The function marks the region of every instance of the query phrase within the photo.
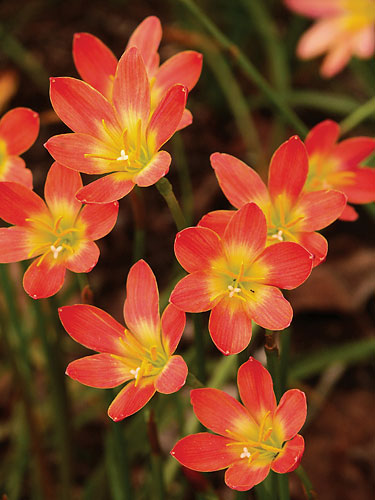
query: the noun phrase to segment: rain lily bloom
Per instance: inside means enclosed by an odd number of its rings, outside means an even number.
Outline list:
[[[375,10],[373,0],[284,0],[288,7],[299,14],[309,17],[318,19],[316,23],[304,33],[297,47],[297,55],[303,59],[309,59],[326,53],[321,69],[321,74],[325,77],[332,77],[343,69],[353,55],[362,58],[369,58],[374,54],[375,44]]]
[[[272,379],[269,373],[258,361],[251,357],[238,370],[237,382],[242,404],[223,391],[209,388],[191,390],[191,401],[195,414],[201,423],[216,434],[205,432],[186,436],[176,444],[171,453],[182,465],[197,471],[208,472],[228,468],[225,474],[225,482],[230,488],[242,491],[250,489],[264,480],[271,470],[281,474],[291,472],[299,466],[304,450],[304,438],[298,434],[306,419],[306,398],[304,393],[296,389],[291,389],[284,393],[278,405],[274,395]]]
[[[340,133],[340,126],[332,120],[325,120],[314,127],[307,136],[305,142],[309,157],[309,170],[307,180],[304,188],[305,192],[332,188],[343,192],[347,197],[347,201],[357,204],[369,203],[375,201],[375,170],[372,168],[360,167],[359,164],[375,151],[375,139],[368,137],[357,137],[346,139],[337,144]],[[356,220],[359,216],[352,206],[347,204],[339,219],[346,220]]]
[[[169,88],[176,84],[183,84],[189,91],[197,84],[202,68],[202,55],[194,51],[183,51],[173,56],[159,66],[159,59],[158,49],[162,35],[162,27],[159,19],[154,16],[149,16],[139,25],[130,37],[127,48],[136,46],[142,56],[150,83],[151,101],[151,110],[153,111]],[[96,37],[88,33],[78,33],[74,35],[73,48],[73,57],[78,72],[82,78],[105,96],[108,100],[112,100],[113,84],[118,60],[107,46]],[[192,123],[191,113],[185,108],[178,130]]]
[[[89,174],[106,174],[78,191],[77,199],[84,203],[108,203],[120,199],[130,192],[136,184],[142,187],[151,186],[168,172],[171,158],[168,152],[158,150],[175,132],[181,119],[187,98],[187,89],[182,85],[175,85],[169,89],[153,113],[151,113],[150,96],[150,84],[142,57],[137,48],[132,47],[125,51],[118,64],[113,83],[112,103],[89,84],[80,80],[71,78],[55,78],[51,80],[51,102],[57,114],[75,133],[54,136],[46,143],[46,147],[55,160],[69,168]]]
[[[66,372],[71,378],[91,387],[104,388],[112,388],[124,383],[128,382],[112,402],[107,413],[114,421],[118,421],[137,412],[149,401],[156,391],[166,394],[174,393],[184,385],[187,374],[187,365],[181,356],[173,354],[179,342],[185,326],[185,314],[170,304],[165,309],[160,321],[158,288],[154,274],[146,262],[141,259],[130,269],[127,280],[127,295],[124,306],[124,316],[127,329],[101,309],[88,305],[80,305],[66,306],[59,309],[60,318],[65,329],[74,340],[99,353],[73,361],[68,366]]]
[[[244,163],[231,155],[215,153],[211,156],[211,163],[223,192],[231,203],[238,208],[249,202],[255,202],[263,211],[266,216],[267,224],[267,246],[283,241],[292,241],[300,244],[312,255],[314,267],[322,262],[326,257],[328,246],[326,239],[316,231],[329,225],[339,217],[346,205],[346,196],[340,192],[326,188],[332,186],[322,186],[318,192],[302,192],[308,175],[308,158],[305,147],[297,136],[293,136],[279,147],[272,157],[269,169],[268,182],[268,190],[258,174]],[[211,228],[220,234],[225,230],[226,225],[234,213],[233,211],[215,211],[203,217],[199,225]]]
[[[252,319],[262,327],[274,330],[282,330],[290,324],[292,317],[292,308],[278,288],[292,289],[300,285],[309,276],[312,266],[310,255],[303,247],[293,242],[280,242],[266,248],[267,226],[264,214],[255,203],[248,203],[236,212],[230,220],[222,236],[207,227],[191,227],[183,230],[177,234],[175,242],[175,255],[182,266],[189,274],[178,283],[171,294],[170,301],[183,311],[190,312],[210,311],[209,330],[213,341],[220,351],[226,355],[238,353],[247,347],[251,338],[251,325]]]
[[[0,263],[7,263],[21,261],[26,259],[35,258],[24,274],[23,285],[26,292],[34,299],[49,297],[58,292],[63,285],[66,269],[77,273],[88,272],[96,265],[99,257],[99,247],[93,242],[109,233],[116,222],[118,210],[118,202],[102,205],[84,206],[76,200],[75,194],[82,185],[80,174],[54,162],[48,173],[45,184],[45,202],[33,191],[18,183],[0,182],[0,218],[13,226],[6,228],[0,228]]]
[[[37,138],[39,131],[39,117],[37,113],[28,108],[19,107],[8,111],[0,120],[0,181],[8,181],[20,183],[31,189],[33,185],[31,171],[25,167],[25,161],[18,156],[30,148]]]

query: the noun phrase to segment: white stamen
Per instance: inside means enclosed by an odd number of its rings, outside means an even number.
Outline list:
[[[241,288],[237,287],[235,289],[232,285],[228,285],[228,288],[230,292],[229,295],[230,299],[231,298],[233,297],[235,293],[237,293],[241,292]]]
[[[116,160],[119,161],[124,161],[128,160],[129,156],[125,154],[125,150],[121,150],[120,155]]]
[[[243,452],[240,454],[240,458],[249,458],[251,457],[251,453],[249,452],[247,447],[243,447]]]
[[[59,254],[63,248],[61,245],[56,248],[54,245],[51,245],[50,248],[53,253],[54,260],[55,259],[57,259]]]
[[[272,235],[271,238],[278,239],[280,241],[284,241],[283,235],[283,231],[280,229],[277,233]]]
[[[137,367],[135,370],[133,369],[130,370],[130,373],[133,374],[136,381],[139,373],[140,367]]]

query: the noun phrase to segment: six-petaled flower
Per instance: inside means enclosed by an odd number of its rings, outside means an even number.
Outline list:
[[[124,306],[124,316],[127,329],[102,310],[90,305],[76,305],[63,307],[59,310],[60,318],[66,330],[74,340],[99,353],[69,363],[66,373],[72,378],[86,385],[99,388],[111,388],[128,382],[110,405],[108,413],[113,420],[118,421],[138,411],[149,401],[156,391],[166,394],[176,392],[184,385],[187,374],[187,365],[181,356],[173,354],[179,342],[185,326],[185,314],[169,303],[160,320],[158,290],[155,277],[147,263],[141,259],[131,268],[127,280],[127,295]]]
[[[255,203],[248,203],[233,215],[221,236],[209,228],[203,227],[190,227],[178,233],[175,242],[175,255],[182,266],[189,274],[178,283],[171,294],[170,301],[185,312],[199,312],[211,310],[209,328],[212,339],[220,351],[227,355],[237,353],[246,348],[251,338],[251,325],[252,319],[262,327],[277,330],[285,329],[290,323],[292,318],[292,309],[289,303],[283,296],[279,288],[292,289],[304,282],[311,272],[312,262],[310,254],[299,244],[292,242],[279,242],[266,248],[267,234],[267,226],[264,214]]]
[[[88,272],[96,265],[99,255],[99,247],[93,242],[109,233],[116,222],[118,210],[118,202],[102,205],[83,206],[75,197],[75,193],[83,186],[79,173],[54,163],[49,170],[45,185],[45,202],[33,191],[20,184],[13,182],[0,182],[0,218],[13,226],[6,228],[0,228],[0,262],[7,263],[36,258],[24,274],[23,284],[26,292],[35,299],[49,297],[58,292],[63,285],[66,269],[77,273]]]
[[[201,423],[216,434],[204,432],[187,436],[176,444],[171,453],[182,465],[197,471],[208,472],[227,468],[225,475],[225,482],[231,488],[238,490],[248,490],[265,479],[271,470],[280,473],[288,473],[297,468],[304,452],[304,439],[298,433],[305,421],[307,411],[305,394],[297,389],[287,390],[277,406],[270,373],[255,359],[251,358],[238,369],[237,382],[242,404],[223,391],[209,388],[191,390],[191,400],[195,414]]]

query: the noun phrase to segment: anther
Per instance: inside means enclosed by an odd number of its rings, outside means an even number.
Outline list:
[[[247,447],[243,447],[243,452],[240,454],[240,458],[249,458],[251,457],[251,453],[249,452]]]
[[[241,288],[237,287],[234,288],[232,285],[228,285],[228,290],[230,291],[229,296],[231,298],[233,297],[235,293],[237,293],[241,292]]]
[[[280,241],[284,241],[283,235],[283,231],[280,229],[277,233],[272,235],[271,238],[276,239],[278,239]]]
[[[130,372],[134,377],[136,381],[137,379],[139,374],[140,368],[140,366],[138,366],[135,370],[133,369],[130,370]]]
[[[129,157],[125,154],[125,150],[123,149],[122,148],[120,155],[116,160],[119,161],[127,161]]]
[[[63,246],[59,245],[60,246],[56,247],[53,245],[51,245],[50,248],[53,254],[54,259],[57,259],[59,254],[63,248]]]

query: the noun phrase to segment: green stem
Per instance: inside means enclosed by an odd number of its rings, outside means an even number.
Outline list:
[[[279,500],[290,500],[289,480],[289,476],[286,472],[285,474],[277,474],[278,491],[279,495]]]
[[[198,388],[202,388],[205,387],[203,383],[192,373],[189,371],[187,376],[186,383],[186,384],[194,389]]]
[[[152,497],[156,500],[163,500],[166,498],[164,481],[162,457],[161,454],[161,450],[158,435],[157,428],[154,416],[154,411],[152,407],[146,411],[147,419],[147,432],[149,440],[151,451],[151,461],[153,481],[152,482],[154,488]]]
[[[183,212],[185,215],[188,226],[192,224],[193,220],[194,199],[193,190],[188,164],[186,156],[184,144],[181,134],[177,133],[173,137],[171,141],[173,150],[173,156],[177,158],[176,163],[182,202]]]
[[[194,334],[195,356],[197,373],[198,375],[198,379],[205,383],[206,379],[205,356],[205,340],[203,328],[203,321],[202,314],[194,314],[193,320],[194,324]]]
[[[309,478],[306,472],[302,466],[300,465],[294,472],[296,473],[300,480],[303,486],[304,491],[307,499],[309,500],[313,500],[317,498],[317,495]]]
[[[237,46],[218,29],[215,25],[197,5],[191,0],[179,0],[196,18],[207,30],[215,40],[219,43],[221,47],[228,51],[247,77],[253,82],[278,109],[286,121],[295,129],[297,133],[304,137],[308,131],[305,125],[288,105],[280,97],[279,93],[272,88],[249,60]]]
[[[374,116],[375,112],[375,96],[370,99],[348,116],[340,122],[341,135],[345,134],[362,122],[371,116]]]
[[[275,332],[271,331],[267,331],[265,335],[265,351],[267,359],[267,368],[270,373],[272,377],[274,387],[274,391],[278,402],[281,396],[280,377],[279,355],[279,351],[276,343],[275,336]]]
[[[280,333],[280,337],[281,351],[280,355],[279,368],[280,386],[281,396],[287,388],[288,373],[290,362],[290,355],[291,333],[291,329],[286,329]]]
[[[139,188],[135,187],[130,193],[130,200],[133,216],[135,228],[134,229],[132,262],[135,263],[144,256],[145,244],[145,209],[144,205],[142,192]]]
[[[164,176],[155,184],[159,192],[164,198],[168,206],[175,223],[178,230],[179,231],[185,228],[187,224],[185,218],[183,214],[180,206],[174,194],[172,186],[170,182]]]

